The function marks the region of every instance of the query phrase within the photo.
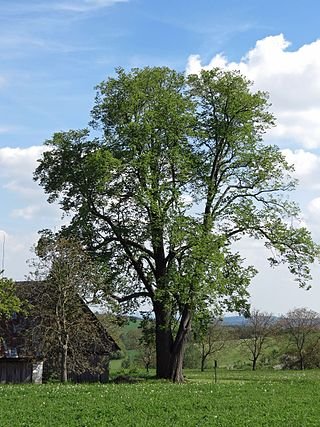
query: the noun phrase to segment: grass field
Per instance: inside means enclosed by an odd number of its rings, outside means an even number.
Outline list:
[[[211,358],[218,360],[219,366],[226,368],[233,367],[241,368],[247,366],[247,367],[251,366],[250,358],[252,357],[248,349],[244,344],[244,340],[236,339],[227,341],[223,350],[219,352]],[[263,364],[263,360],[267,359],[271,364],[271,366],[276,365],[280,363],[279,357],[288,350],[288,338],[284,336],[278,336],[276,337],[268,337],[265,344],[263,351],[258,361],[258,366]],[[211,367],[212,365],[212,360],[211,361]]]
[[[167,382],[157,382],[151,379],[140,381],[134,384],[120,384],[62,385],[54,384],[40,385],[0,385],[0,427],[41,426],[102,426],[106,427],[117,426],[200,426],[273,426],[277,427],[286,426],[292,427],[319,426],[320,414],[320,371],[291,372],[277,371],[238,371],[218,370],[218,384],[213,383],[213,373],[209,372],[186,371],[187,383],[178,386]]]

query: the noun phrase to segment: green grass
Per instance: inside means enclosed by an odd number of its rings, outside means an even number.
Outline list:
[[[141,381],[135,384],[79,385],[0,385],[0,427],[43,426],[102,426],[106,427],[117,426],[205,426],[287,426],[292,427],[319,426],[320,412],[320,371],[290,372],[266,371],[237,371],[219,370],[217,385],[212,382],[212,371],[201,373],[191,370],[186,372],[187,382],[181,385],[177,385],[166,382],[157,382],[153,380]]]
[[[121,367],[123,359],[114,359],[110,361],[109,369],[110,367],[110,372],[116,372],[121,370]]]
[[[125,333],[131,330],[133,330],[138,329],[141,322],[141,320],[139,319],[131,319],[129,318],[127,322],[123,325],[123,332]]]
[[[224,348],[214,355],[209,357],[207,363],[208,367],[212,367],[214,359],[217,360],[220,367],[231,369],[237,369],[250,368],[251,364],[250,359],[252,357],[248,349],[244,344],[244,340],[237,339],[227,340]],[[267,364],[272,366],[280,364],[280,356],[288,350],[288,337],[279,335],[281,336],[267,338],[266,342],[261,355],[258,360],[258,366],[263,367],[264,362],[267,361]],[[200,360],[199,365],[200,367]]]

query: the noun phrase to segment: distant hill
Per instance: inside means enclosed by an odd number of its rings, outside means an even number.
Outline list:
[[[223,319],[223,325],[228,326],[244,326],[247,321],[247,319],[242,316],[225,316]]]
[[[248,321],[249,320],[242,316],[225,316],[223,319],[223,325],[228,326],[244,326]],[[280,318],[273,316],[274,323],[275,322]]]
[[[225,316],[223,319],[223,325],[228,326],[241,326],[246,324],[247,320],[247,319],[242,316]],[[141,317],[137,316],[128,316],[128,322],[126,325],[126,329],[131,329],[139,326],[142,319]]]

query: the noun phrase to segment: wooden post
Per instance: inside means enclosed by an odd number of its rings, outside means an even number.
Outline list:
[[[218,367],[217,363],[217,360],[214,360],[214,382],[216,385],[217,381],[217,365]]]

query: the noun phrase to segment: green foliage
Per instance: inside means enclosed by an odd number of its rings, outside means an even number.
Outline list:
[[[191,341],[191,342],[188,340],[185,353],[183,367],[186,369],[200,369],[201,361],[201,352],[199,347],[195,342]]]
[[[126,351],[126,347],[123,341],[122,337],[123,331],[123,327],[125,323],[125,318],[118,316],[113,313],[95,313],[95,314],[108,333],[110,335],[120,348],[121,349],[111,353],[111,359],[118,360],[124,357]]]
[[[256,271],[252,266],[246,266],[240,254],[232,252],[232,242],[245,236],[263,240],[267,248],[272,249],[271,265],[285,263],[300,285],[305,286],[310,277],[309,264],[315,260],[318,250],[307,230],[294,225],[299,213],[297,206],[288,199],[288,192],[294,189],[296,182],[291,177],[292,169],[277,147],[265,145],[262,141],[263,134],[274,124],[274,118],[268,111],[268,96],[261,92],[253,93],[250,82],[238,73],[216,69],[187,77],[168,68],[146,68],[127,72],[118,68],[116,77],[110,78],[99,85],[91,122],[95,135],[99,132],[100,137],[91,137],[89,129],[57,133],[45,143],[49,149],[45,151],[34,176],[48,195],[49,202],[58,201],[64,211],[72,215],[71,224],[63,231],[77,237],[92,255],[106,266],[109,275],[103,296],[125,303],[127,309],[136,309],[143,298],[153,305],[157,326],[157,349],[166,348],[180,355],[192,320],[208,311],[219,313],[224,310],[248,311],[248,286]],[[174,377],[167,372],[164,377]],[[180,318],[180,327],[175,324]]]
[[[131,328],[124,331],[121,335],[123,341],[125,346],[126,350],[137,350],[139,346],[139,341],[141,337],[141,332],[139,329],[135,328]]]
[[[317,355],[319,348],[319,342],[320,338],[319,333],[320,320],[318,312],[305,308],[295,308],[297,309],[290,310],[282,320],[281,324],[285,332],[287,332],[289,340],[289,350],[283,359],[286,367],[295,368],[297,364],[301,370],[307,367],[313,367],[318,365],[319,361]]]
[[[20,312],[22,308],[22,301],[17,297],[14,282],[9,279],[4,277],[0,277],[0,317],[2,316],[9,317],[12,313],[16,312]]]
[[[156,330],[155,332],[156,325],[155,320],[151,317],[149,312],[142,312],[142,319],[139,326],[141,330],[141,336],[139,340],[139,351],[138,360],[142,361],[143,365],[146,369],[147,372],[149,372],[149,369],[155,367],[156,343]]]
[[[220,338],[214,342],[214,350],[220,347],[220,341],[223,346],[219,351],[208,355],[206,366],[208,368],[212,367],[215,359],[218,361],[218,366],[223,368],[232,369],[252,369],[252,364],[250,361],[250,352],[248,348],[244,343],[250,336],[250,330],[244,327],[226,326],[222,325],[216,332]],[[283,362],[282,356],[288,353],[289,336],[280,329],[275,329],[273,333],[266,338],[266,344],[260,360],[257,364],[258,368],[273,368],[275,365],[281,367]],[[195,324],[192,332],[188,337],[183,367],[187,369],[200,369],[201,365],[201,348],[199,342],[199,330]],[[122,359],[128,357],[128,370],[134,361],[140,368],[145,367],[141,354],[143,349],[135,339],[134,350],[129,350],[126,347],[124,351],[127,356],[122,355]],[[140,330],[141,320],[124,323],[120,328],[120,335],[124,336],[129,332],[133,330]],[[112,361],[110,366],[111,374],[121,371],[121,360],[119,361]],[[200,330],[206,338],[207,333],[206,322]],[[308,368],[318,366],[315,364],[308,364]],[[315,361],[315,353],[310,353],[313,355]]]

